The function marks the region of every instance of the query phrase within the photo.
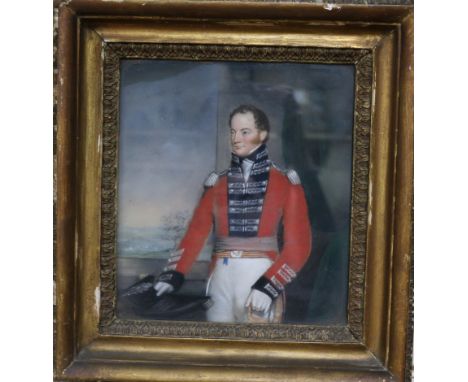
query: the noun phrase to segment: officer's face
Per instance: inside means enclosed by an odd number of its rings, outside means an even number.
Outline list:
[[[231,138],[232,152],[240,157],[246,157],[267,138],[267,131],[262,131],[256,128],[254,117],[250,111],[246,113],[239,113],[234,115],[231,121]]]

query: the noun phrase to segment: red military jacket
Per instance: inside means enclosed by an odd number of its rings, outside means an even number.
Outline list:
[[[283,225],[283,247],[280,252],[272,251],[266,253],[274,262],[263,276],[273,283],[278,291],[282,291],[285,285],[294,279],[306,261],[311,251],[312,240],[311,229],[304,192],[296,173],[292,170],[293,177],[275,167],[271,167],[268,184],[258,230],[257,237],[267,237],[276,236],[281,218]],[[169,269],[185,274],[189,271],[204,245],[214,225],[216,236],[229,236],[228,217],[227,175],[221,175],[213,186],[206,188],[195,210],[187,231],[180,243],[177,250],[169,260]]]

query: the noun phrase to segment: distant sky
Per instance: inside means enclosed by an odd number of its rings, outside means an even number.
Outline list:
[[[162,217],[178,210],[191,210],[201,194],[203,181],[211,171],[215,170],[215,161],[217,118],[217,81],[216,71],[210,65],[188,65],[182,62],[136,61],[123,61],[122,69],[119,176],[119,221],[122,225],[132,227],[158,225]],[[162,70],[166,75],[159,75]]]

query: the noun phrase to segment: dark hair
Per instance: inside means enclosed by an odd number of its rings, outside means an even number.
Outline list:
[[[255,123],[256,128],[261,131],[266,131],[269,135],[270,129],[270,124],[267,115],[263,111],[256,107],[252,105],[248,104],[244,104],[239,106],[233,110],[230,114],[229,119],[229,126],[231,126],[232,118],[237,114],[241,114],[252,113]],[[268,138],[268,134],[265,140],[265,142]]]

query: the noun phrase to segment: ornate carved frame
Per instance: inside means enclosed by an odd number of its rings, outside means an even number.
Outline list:
[[[202,379],[215,381],[288,379],[301,380],[404,380],[408,378],[410,300],[412,205],[412,8],[400,6],[342,6],[330,9],[316,4],[283,2],[165,1],[126,1],[120,2],[72,0],[59,5],[57,145],[57,205],[56,281],[57,285],[55,371],[57,380],[187,380]],[[355,116],[353,147],[353,176],[348,326],[332,327],[301,325],[251,325],[121,320],[115,317],[115,236],[118,163],[119,63],[121,58],[159,58],[189,60],[267,61],[354,64],[356,69]]]
[[[102,333],[110,334],[152,335],[215,338],[250,338],[254,339],[355,342],[361,340],[362,333],[366,234],[369,155],[371,89],[372,85],[372,57],[370,49],[328,49],[324,48],[237,46],[212,45],[109,43],[104,46],[103,78],[104,120],[102,135],[103,139],[103,153],[102,194],[101,280],[100,325]],[[115,289],[115,272],[108,271],[115,269],[116,255],[115,247],[118,158],[117,160],[119,128],[118,120],[120,60],[133,58],[150,59],[207,60],[252,61],[261,62],[344,63],[356,65],[356,95],[355,112],[353,193],[350,265],[349,325],[331,327],[303,325],[238,325],[184,322],[141,321],[119,320],[115,315],[116,296]]]

